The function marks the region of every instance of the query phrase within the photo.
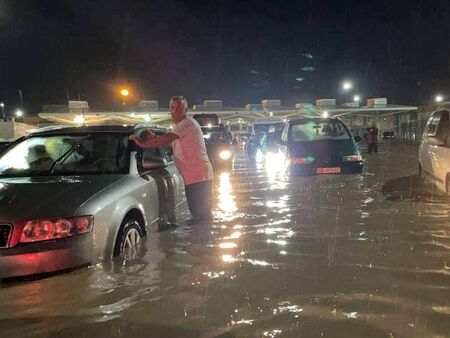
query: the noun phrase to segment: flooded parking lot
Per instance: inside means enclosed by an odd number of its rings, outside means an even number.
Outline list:
[[[288,177],[277,162],[250,164],[242,153],[236,161],[233,172],[217,173],[215,182],[216,218],[213,224],[192,225],[182,222],[178,228],[160,232],[154,228],[130,260],[120,259],[48,278],[33,281],[0,284],[0,328],[2,337],[44,336],[49,337],[127,337],[364,337],[450,337],[450,200],[430,186],[422,187],[417,176],[417,149],[406,145],[385,146],[377,154],[365,159],[365,170],[363,175],[306,177]]]

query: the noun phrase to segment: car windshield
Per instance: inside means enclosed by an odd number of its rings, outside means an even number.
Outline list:
[[[345,127],[342,122],[338,121],[320,120],[322,121],[312,120],[304,120],[306,121],[293,124],[291,128],[290,136],[290,140],[294,142],[316,141],[327,140],[347,140],[351,138]]]
[[[26,139],[7,150],[0,158],[0,177],[22,176],[53,175],[109,174],[127,173],[128,165],[127,147],[128,143],[127,136],[122,134],[100,133],[79,135],[74,134],[62,135],[35,136]]]
[[[226,131],[203,131],[204,140],[206,145],[219,144],[229,143],[228,135],[227,135]]]

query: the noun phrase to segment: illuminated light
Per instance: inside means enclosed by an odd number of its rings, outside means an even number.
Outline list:
[[[361,99],[359,95],[355,95],[353,98],[353,101],[356,102],[360,102]]]
[[[324,111],[322,114],[322,118],[328,118],[329,116],[329,115],[328,111]]]
[[[295,158],[293,161],[293,163],[298,164],[307,164],[308,162],[306,158]]]
[[[346,80],[343,84],[343,89],[346,91],[350,90],[350,88],[351,90],[353,86],[351,82],[347,81]]]
[[[304,78],[302,77],[297,77],[295,80],[299,82],[305,81],[304,80]]]
[[[120,94],[125,97],[128,96],[129,96],[130,93],[128,89],[125,88],[120,90]]]
[[[280,251],[281,256],[282,255],[286,255],[288,253],[285,251]]]
[[[269,112],[269,116],[273,117],[273,112]]]
[[[232,228],[235,229],[242,229],[243,227],[243,225],[236,225]]]
[[[302,56],[306,57],[304,58],[313,59],[314,58],[312,54],[310,53],[303,53]]]
[[[236,258],[231,255],[227,254],[223,255],[222,256],[222,261],[226,263],[232,263],[236,261]]]
[[[344,156],[342,159],[343,162],[353,162],[362,161],[362,156],[360,155],[351,155],[347,156]]]
[[[307,72],[315,71],[315,67],[312,67],[308,66],[306,67],[302,67],[301,70]]]
[[[134,117],[137,115],[134,113],[130,113],[129,116]]]
[[[19,109],[18,108],[15,112],[15,116],[18,117],[22,117],[23,115],[23,111]]]
[[[1,109],[2,108],[6,107],[5,106],[5,105],[2,101],[0,104]]]
[[[267,243],[272,243],[277,244],[283,246],[287,245],[287,241],[283,240],[273,240],[269,239],[268,238]]]
[[[244,319],[242,319],[238,321],[231,321],[232,325],[238,325],[243,324],[252,325],[254,321],[255,320],[249,319],[250,320]],[[238,310],[234,311],[237,312],[237,311]]]
[[[144,117],[143,117],[146,122],[149,122],[151,119],[149,115],[144,115]]]
[[[73,120],[75,124],[84,124],[85,122],[85,118],[81,115],[76,115]]]
[[[237,209],[237,207],[232,194],[232,186],[230,180],[230,173],[224,172],[219,175],[220,180],[219,187],[218,192],[219,190],[219,201],[218,205],[224,214],[222,216],[231,216]]]
[[[247,261],[253,265],[266,266],[271,265],[271,264],[265,261],[251,259],[247,259]]]
[[[230,235],[230,238],[236,239],[240,237],[241,237],[242,233],[238,231],[234,232]]]
[[[219,155],[222,160],[227,160],[231,158],[232,154],[231,152],[227,150],[224,150],[220,152]]]
[[[225,249],[229,249],[236,248],[237,246],[237,244],[232,242],[223,242],[225,243],[220,243],[219,246],[220,248]]]
[[[443,101],[444,99],[445,98],[441,95],[439,94],[435,96],[435,102],[436,102],[438,103]]]

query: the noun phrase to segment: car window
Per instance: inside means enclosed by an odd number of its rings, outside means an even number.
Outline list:
[[[207,131],[203,131],[203,135],[205,142],[206,145],[218,144],[222,144],[229,143],[228,133],[224,130],[216,131],[211,131],[205,130]]]
[[[435,137],[437,134],[438,127],[442,114],[442,112],[437,112],[433,114],[429,121],[426,137]]]
[[[59,135],[37,136],[26,139],[7,150],[0,158],[0,176],[29,176],[47,174],[70,175],[80,174],[119,173],[126,173],[128,169],[128,140],[126,135],[107,133],[97,133],[86,135]]]
[[[445,111],[441,114],[440,122],[438,126],[436,136],[441,140],[442,140],[447,147],[450,145],[450,129],[449,112]]]
[[[305,121],[298,123],[293,124],[291,127],[290,136],[290,140],[294,142],[314,141],[325,140],[345,140],[351,138],[345,127],[342,122],[338,121],[316,120],[305,120]]]

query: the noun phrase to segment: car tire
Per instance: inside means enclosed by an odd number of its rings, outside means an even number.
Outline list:
[[[144,235],[142,229],[141,225],[138,220],[133,217],[127,217],[122,223],[117,237],[114,252],[114,256],[124,255],[127,256],[136,246],[140,241]]]

